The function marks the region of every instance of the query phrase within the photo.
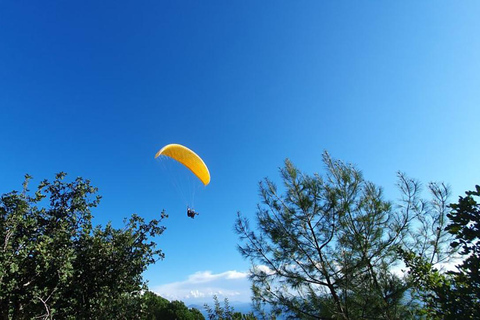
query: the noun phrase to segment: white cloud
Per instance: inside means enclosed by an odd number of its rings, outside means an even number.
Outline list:
[[[220,301],[227,297],[231,302],[251,302],[250,282],[248,278],[249,272],[232,270],[219,273],[213,273],[210,271],[199,271],[190,275],[183,281],[168,283],[150,288],[152,291],[169,300],[180,300],[188,305],[193,304],[203,305],[204,303],[213,304],[213,295],[217,295]],[[404,276],[407,269],[404,264],[400,264],[390,270],[399,276]],[[273,270],[264,265],[260,265],[255,268],[268,274],[274,274]],[[447,269],[452,269],[453,263],[441,265]]]
[[[267,275],[271,275],[274,274],[274,271],[267,266],[263,265],[259,265],[255,267],[256,270],[266,273]]]
[[[186,280],[182,281],[164,284],[156,287],[151,288],[151,290],[163,297],[172,300],[179,300],[183,301],[187,304],[200,304],[213,302],[212,295],[217,295],[220,300],[227,298],[231,301],[237,301],[246,302],[250,301],[250,285],[247,272],[241,272],[234,270],[215,274],[210,271],[200,271],[188,276]]]
[[[240,272],[233,270],[235,271],[227,271],[222,273],[216,274],[212,274],[212,272],[210,271],[201,271],[197,272],[192,275],[189,276],[187,282],[194,283],[205,283],[223,279],[241,279],[245,278],[249,275],[248,274],[244,272]]]

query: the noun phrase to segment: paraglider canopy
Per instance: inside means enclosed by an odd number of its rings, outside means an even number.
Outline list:
[[[206,165],[202,159],[194,152],[188,148],[179,144],[169,144],[164,147],[156,153],[155,158],[157,158],[160,156],[166,156],[171,158],[177,161],[187,167],[190,171],[196,175],[205,186],[209,184],[210,180],[210,174],[208,169]]]

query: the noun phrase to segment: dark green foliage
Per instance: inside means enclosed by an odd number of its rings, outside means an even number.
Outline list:
[[[145,304],[146,313],[145,320],[151,320],[162,319],[162,315],[164,315],[164,312],[167,308],[170,302],[166,299],[159,296],[152,292],[148,291],[143,296]]]
[[[458,266],[457,271],[451,272],[452,279],[451,294],[455,299],[451,304],[458,304],[455,309],[451,308],[451,313],[465,319],[480,319],[480,218],[480,204],[476,201],[474,197],[480,197],[480,186],[477,185],[475,191],[466,191],[466,197],[460,197],[458,203],[451,205],[452,211],[448,216],[452,222],[447,228],[450,233],[455,236],[455,241],[452,242],[452,246],[460,248],[460,254],[463,259],[462,263]]]
[[[186,320],[204,320],[205,318],[198,309],[186,307],[184,303],[180,301],[175,301],[169,302],[168,300],[161,297],[157,295],[152,292],[146,292],[144,295],[146,314],[143,319],[148,320],[173,320],[177,319]]]
[[[414,318],[419,308],[407,293],[410,285],[406,279],[394,271],[400,261],[397,248],[406,245],[435,263],[448,258],[451,253],[444,248],[448,235],[443,231],[447,206],[448,188],[442,184],[430,184],[428,188],[432,195],[432,200],[426,201],[419,197],[421,189],[419,183],[402,174],[398,175],[402,199],[397,207],[384,199],[381,188],[365,180],[359,170],[352,166],[332,159],[326,152],[323,159],[328,173],[324,176],[304,174],[287,160],[284,167],[280,170],[284,186],[283,192],[268,178],[259,185],[262,204],[258,206],[256,230],[251,230],[248,220],[239,215],[235,227],[242,243],[239,247],[241,254],[252,262],[251,278],[254,301],[260,309],[263,305],[273,306],[273,313],[297,319],[401,319]]]
[[[461,262],[454,271],[442,273],[420,256],[410,251],[404,250],[399,251],[403,254],[406,263],[410,268],[409,272],[418,293],[426,305],[426,312],[430,317],[440,319],[480,319],[480,276],[479,272],[480,260],[480,204],[476,202],[475,197],[480,197],[480,186],[476,186],[476,191],[466,191],[466,197],[460,197],[458,203],[451,205],[452,212],[447,215],[451,222],[445,229],[455,237],[450,246],[460,249]]]
[[[109,224],[104,227],[93,227],[91,209],[98,205],[100,197],[95,195],[97,189],[91,186],[89,181],[78,178],[72,182],[64,182],[65,174],[60,172],[53,182],[42,181],[33,196],[28,193],[27,186],[30,176],[27,176],[22,193],[15,191],[2,195],[0,201],[0,319],[31,319],[35,318],[48,319],[131,319],[137,317],[142,310],[141,292],[146,288],[141,275],[148,265],[163,257],[162,252],[156,248],[152,239],[164,231],[157,219],[147,223],[135,214],[127,221],[123,229],[115,229]]]

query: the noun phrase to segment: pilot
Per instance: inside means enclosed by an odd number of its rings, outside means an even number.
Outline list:
[[[196,216],[194,215],[198,215],[198,213],[194,211],[194,210],[188,207],[187,208],[187,216],[193,219]]]

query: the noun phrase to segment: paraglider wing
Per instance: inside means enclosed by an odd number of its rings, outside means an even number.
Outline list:
[[[178,144],[169,144],[156,153],[155,158],[162,156],[167,156],[181,163],[185,166],[197,176],[204,185],[208,185],[210,181],[210,174],[208,169],[206,165],[202,159],[194,152],[186,147]]]

